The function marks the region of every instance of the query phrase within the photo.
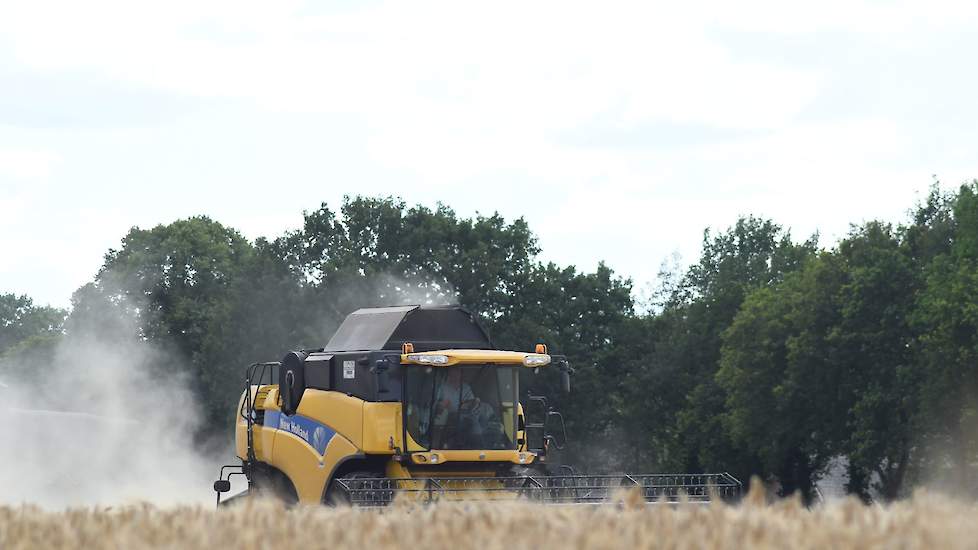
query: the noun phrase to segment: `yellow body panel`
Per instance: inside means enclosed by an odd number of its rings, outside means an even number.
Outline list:
[[[392,454],[395,448],[402,448],[401,425],[401,403],[367,402],[340,392],[311,389],[306,389],[296,413],[327,425],[364,452],[375,454]]]
[[[523,441],[523,443],[518,446],[518,450],[523,451],[528,451],[528,443],[526,434],[524,430],[517,430],[517,441]],[[521,403],[517,403],[517,410],[518,418],[525,420],[523,408]]]
[[[410,472],[399,462],[392,460],[386,464],[385,473],[385,477],[393,479],[412,477]]]
[[[341,435],[337,434],[333,436],[326,448],[325,454],[321,456],[303,440],[294,434],[279,429],[276,433],[274,452],[271,459],[268,463],[285,473],[292,482],[296,490],[300,503],[313,504],[320,503],[326,486],[327,479],[339,461],[349,455],[357,453],[357,448],[349,441]]]
[[[405,449],[402,449],[407,452],[420,451],[426,450],[423,446],[416,442],[412,435],[408,431],[407,436],[407,444]]]
[[[358,398],[334,391],[311,389],[306,389],[297,409],[297,414],[313,419],[326,425],[337,433],[342,435],[355,446],[362,448],[364,425],[363,417],[365,405],[373,405]]]
[[[400,403],[388,402],[363,402],[362,428],[363,438],[360,446],[364,452],[374,454],[392,454],[395,448],[403,449],[401,424],[402,414],[402,408]]]

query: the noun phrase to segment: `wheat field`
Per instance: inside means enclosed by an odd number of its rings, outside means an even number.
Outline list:
[[[889,506],[867,506],[851,500],[808,509],[792,498],[768,504],[756,495],[737,505],[645,505],[631,495],[620,495],[617,504],[589,507],[534,505],[530,503],[446,503],[424,507],[400,503],[383,510],[312,507],[284,508],[273,502],[254,502],[218,511],[200,507],[158,508],[148,504],[109,508],[78,508],[47,512],[32,506],[0,507],[0,547],[6,550],[44,548],[94,548],[135,549],[148,548],[267,549],[334,548],[381,549],[409,546],[427,549],[459,548],[510,549],[515,547],[723,549],[746,548],[903,548],[907,549],[978,548],[978,505],[920,492],[912,498]]]

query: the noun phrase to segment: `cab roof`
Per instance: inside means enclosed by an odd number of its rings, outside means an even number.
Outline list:
[[[473,314],[458,306],[430,306],[410,305],[393,307],[363,308],[349,314],[323,350],[328,352],[390,350],[400,350],[403,343],[412,343],[416,352],[443,349],[492,350],[493,346],[485,330],[481,327]]]

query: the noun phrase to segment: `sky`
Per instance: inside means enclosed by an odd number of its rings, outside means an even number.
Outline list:
[[[602,260],[641,289],[653,283],[663,261],[694,262],[706,227],[724,229],[746,213],[774,219],[800,240],[817,231],[828,247],[854,224],[875,218],[899,223],[937,178],[949,189],[978,176],[978,4],[972,2],[786,1],[695,2],[407,2],[291,1],[48,2],[0,2],[0,293],[29,294],[37,303],[68,306],[72,291],[94,277],[105,255],[134,226],[146,228],[203,213],[252,237],[274,237],[302,225],[302,211],[340,203],[344,195],[399,196],[410,204],[447,204],[464,216],[497,212],[507,218],[525,217],[540,240],[541,259],[591,270]]]

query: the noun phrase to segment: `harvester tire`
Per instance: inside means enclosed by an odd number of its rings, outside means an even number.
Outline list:
[[[350,506],[354,505],[354,500],[351,496],[335,478],[330,484],[326,497],[326,504],[332,506]],[[375,479],[382,477],[375,472],[363,471],[355,471],[343,475],[340,479],[347,483],[354,482],[358,479]]]
[[[265,468],[255,475],[255,490],[259,495],[273,498],[282,502],[287,505],[292,505],[298,503],[298,494],[289,478],[283,473],[275,469]]]

